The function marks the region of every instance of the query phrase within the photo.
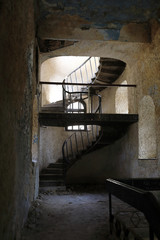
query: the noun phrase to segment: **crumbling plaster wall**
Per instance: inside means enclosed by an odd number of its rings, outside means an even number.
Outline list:
[[[1,192],[0,203],[0,239],[7,240],[20,239],[20,231],[27,217],[28,211],[30,204],[34,197],[32,188],[34,183],[32,160],[31,152],[32,112],[33,95],[35,95],[35,37],[34,14],[34,0],[27,0],[29,1],[21,0],[14,1],[10,0],[2,0],[0,4],[0,50],[1,54],[0,61],[0,78],[1,82],[0,93],[1,102],[0,109],[1,114],[0,125],[1,138],[0,171],[0,188]]]
[[[157,152],[156,159],[150,159],[150,158],[143,160],[138,159],[139,153],[139,146],[138,137],[140,124],[136,123],[130,126],[128,132],[124,137],[113,144],[98,151],[89,154],[80,159],[68,172],[67,181],[70,182],[104,182],[107,177],[123,178],[132,177],[159,177],[160,168],[159,163],[160,165],[160,125],[159,121],[160,117],[160,80],[159,82],[160,74],[160,58],[158,54],[160,46],[160,27],[158,23],[152,20],[152,43],[139,45],[138,49],[134,48],[134,43],[131,47],[132,52],[124,51],[124,55],[120,58],[127,63],[127,76],[125,71],[119,80],[123,77],[128,83],[137,85],[134,98],[132,99],[134,93],[132,89],[129,95],[129,113],[138,113],[141,106],[141,100],[146,96],[150,96],[153,100],[155,106],[156,130],[156,144]],[[103,101],[103,105],[111,102],[107,100],[107,94],[106,97],[106,102]],[[142,115],[142,121],[145,121]],[[145,140],[147,146],[147,137]],[[114,107],[112,103],[112,111]],[[108,90],[110,91],[116,91],[114,90]],[[116,52],[114,54],[115,57]],[[103,90],[107,92],[107,90]]]
[[[41,58],[43,61],[49,57],[57,56],[68,56],[72,55],[79,56],[95,56],[115,58],[126,62],[127,66],[125,71],[117,82],[122,83],[125,79],[128,84],[135,84],[137,85],[136,89],[128,88],[129,104],[129,113],[139,113],[140,104],[143,97],[148,95],[151,96],[155,105],[157,141],[156,140],[157,148],[157,156],[156,160],[138,160],[139,150],[138,136],[139,132],[139,124],[137,123],[131,126],[127,134],[123,139],[116,142],[116,143],[105,148],[101,156],[103,160],[101,163],[101,168],[104,172],[103,176],[122,177],[159,177],[159,163],[160,153],[159,155],[160,147],[159,145],[160,141],[160,134],[158,134],[160,130],[159,117],[160,113],[159,108],[159,77],[160,73],[159,70],[160,60],[158,54],[160,46],[160,37],[159,23],[153,20],[150,22],[151,26],[151,43],[119,42],[94,41],[93,38],[92,41],[83,40],[76,43],[72,46],[67,47],[63,49],[59,49],[53,52],[41,54]],[[74,176],[77,174],[81,180],[89,179],[89,169],[94,171],[91,167],[90,159],[97,164],[93,165],[97,168],[99,161],[98,162],[99,156],[96,160],[96,154],[93,154],[91,158],[87,155],[86,161],[80,160],[72,167],[68,173],[68,178],[73,182],[77,180],[71,176],[74,170]],[[102,101],[105,107],[109,105],[109,110],[115,111],[113,101],[106,99],[106,101]],[[94,180],[100,176],[95,170]],[[116,87],[112,89],[104,91],[116,91]],[[113,166],[113,162],[115,162],[116,167],[109,167]],[[112,93],[108,93],[112,100]],[[82,174],[85,168],[86,175]],[[109,159],[105,159],[108,154]],[[107,165],[107,172],[105,170]],[[85,163],[85,166],[81,163]],[[126,169],[123,171],[120,169]],[[105,96],[107,98],[106,93]],[[112,152],[112,154],[108,153]]]
[[[139,42],[145,42],[150,40],[150,31],[148,23],[149,19],[154,18],[159,19],[159,9],[160,5],[159,1],[153,0],[143,1],[143,2],[136,0],[134,2],[130,1],[120,0],[122,1],[115,0],[111,2],[110,0],[102,0],[99,2],[95,0],[91,2],[87,0],[76,1],[70,0],[71,1],[65,0],[61,1],[51,0],[40,0],[39,3],[40,8],[38,21],[38,34],[40,38],[45,39],[68,39],[68,38],[76,40],[96,40],[100,41],[113,40]]]
[[[49,163],[53,163],[60,159],[62,159],[62,146],[65,139],[69,137],[72,133],[72,132],[65,131],[64,127],[41,127],[40,130],[40,136],[39,155],[39,159],[40,163],[39,167],[41,172],[42,168],[47,167]]]
[[[155,120],[156,124],[154,134],[156,134],[156,144],[157,152],[155,160],[149,158],[148,160],[140,160],[132,162],[131,166],[132,168],[132,176],[157,177],[159,177],[160,167],[159,168],[160,160],[160,121],[160,80],[159,82],[160,76],[160,58],[158,54],[160,50],[160,28],[158,22],[152,21],[152,43],[147,47],[144,46],[139,53],[139,57],[136,63],[133,67],[132,75],[136,79],[137,85],[137,105],[138,109],[140,109],[142,101],[144,97],[149,96],[153,101],[155,108]],[[143,115],[143,121],[147,120]],[[140,125],[139,123],[139,127],[141,127]],[[146,145],[148,144],[146,141]],[[147,136],[146,139],[147,142]]]

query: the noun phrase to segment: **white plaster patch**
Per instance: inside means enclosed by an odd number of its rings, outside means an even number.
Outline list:
[[[152,159],[156,158],[156,128],[155,111],[155,107],[152,98],[149,96],[144,96],[140,103],[139,110],[139,159]]]
[[[128,91],[127,87],[119,87],[116,92],[115,99],[115,103],[116,113],[128,113]],[[122,85],[127,85],[127,81],[126,80],[122,82]]]

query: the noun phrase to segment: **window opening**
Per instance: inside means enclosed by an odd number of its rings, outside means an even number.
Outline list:
[[[77,101],[75,102],[74,102],[68,105],[67,109],[66,110],[67,113],[80,113],[84,114],[86,112],[86,108],[85,103],[84,103]],[[71,131],[84,131],[86,130],[86,126],[84,125],[70,125],[72,126],[68,126],[67,125],[66,130]]]

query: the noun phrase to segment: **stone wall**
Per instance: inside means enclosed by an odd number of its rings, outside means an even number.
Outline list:
[[[0,109],[1,115],[0,126],[1,137],[0,172],[0,186],[1,191],[0,204],[0,239],[6,240],[19,239],[20,237],[20,230],[26,219],[31,202],[34,198],[31,186],[33,185],[34,177],[32,173],[33,168],[32,164],[31,149],[32,113],[33,95],[35,95],[35,40],[34,17],[34,0],[27,0],[29,1],[21,0],[14,1],[10,0],[2,0],[0,4],[0,50],[1,54],[0,59],[0,82],[1,80],[0,95],[1,100]]]

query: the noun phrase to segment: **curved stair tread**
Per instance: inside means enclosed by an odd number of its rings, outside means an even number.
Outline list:
[[[100,73],[96,73],[97,77],[101,77],[100,76],[104,77],[108,78],[106,77],[111,77],[118,78],[119,76],[119,74],[117,73],[114,72],[116,71],[108,72],[109,71],[104,72],[100,71]]]
[[[114,66],[116,65],[112,66],[104,65],[101,64],[98,68],[98,70],[102,71],[103,72],[123,72],[123,71],[125,67],[126,66]]]

